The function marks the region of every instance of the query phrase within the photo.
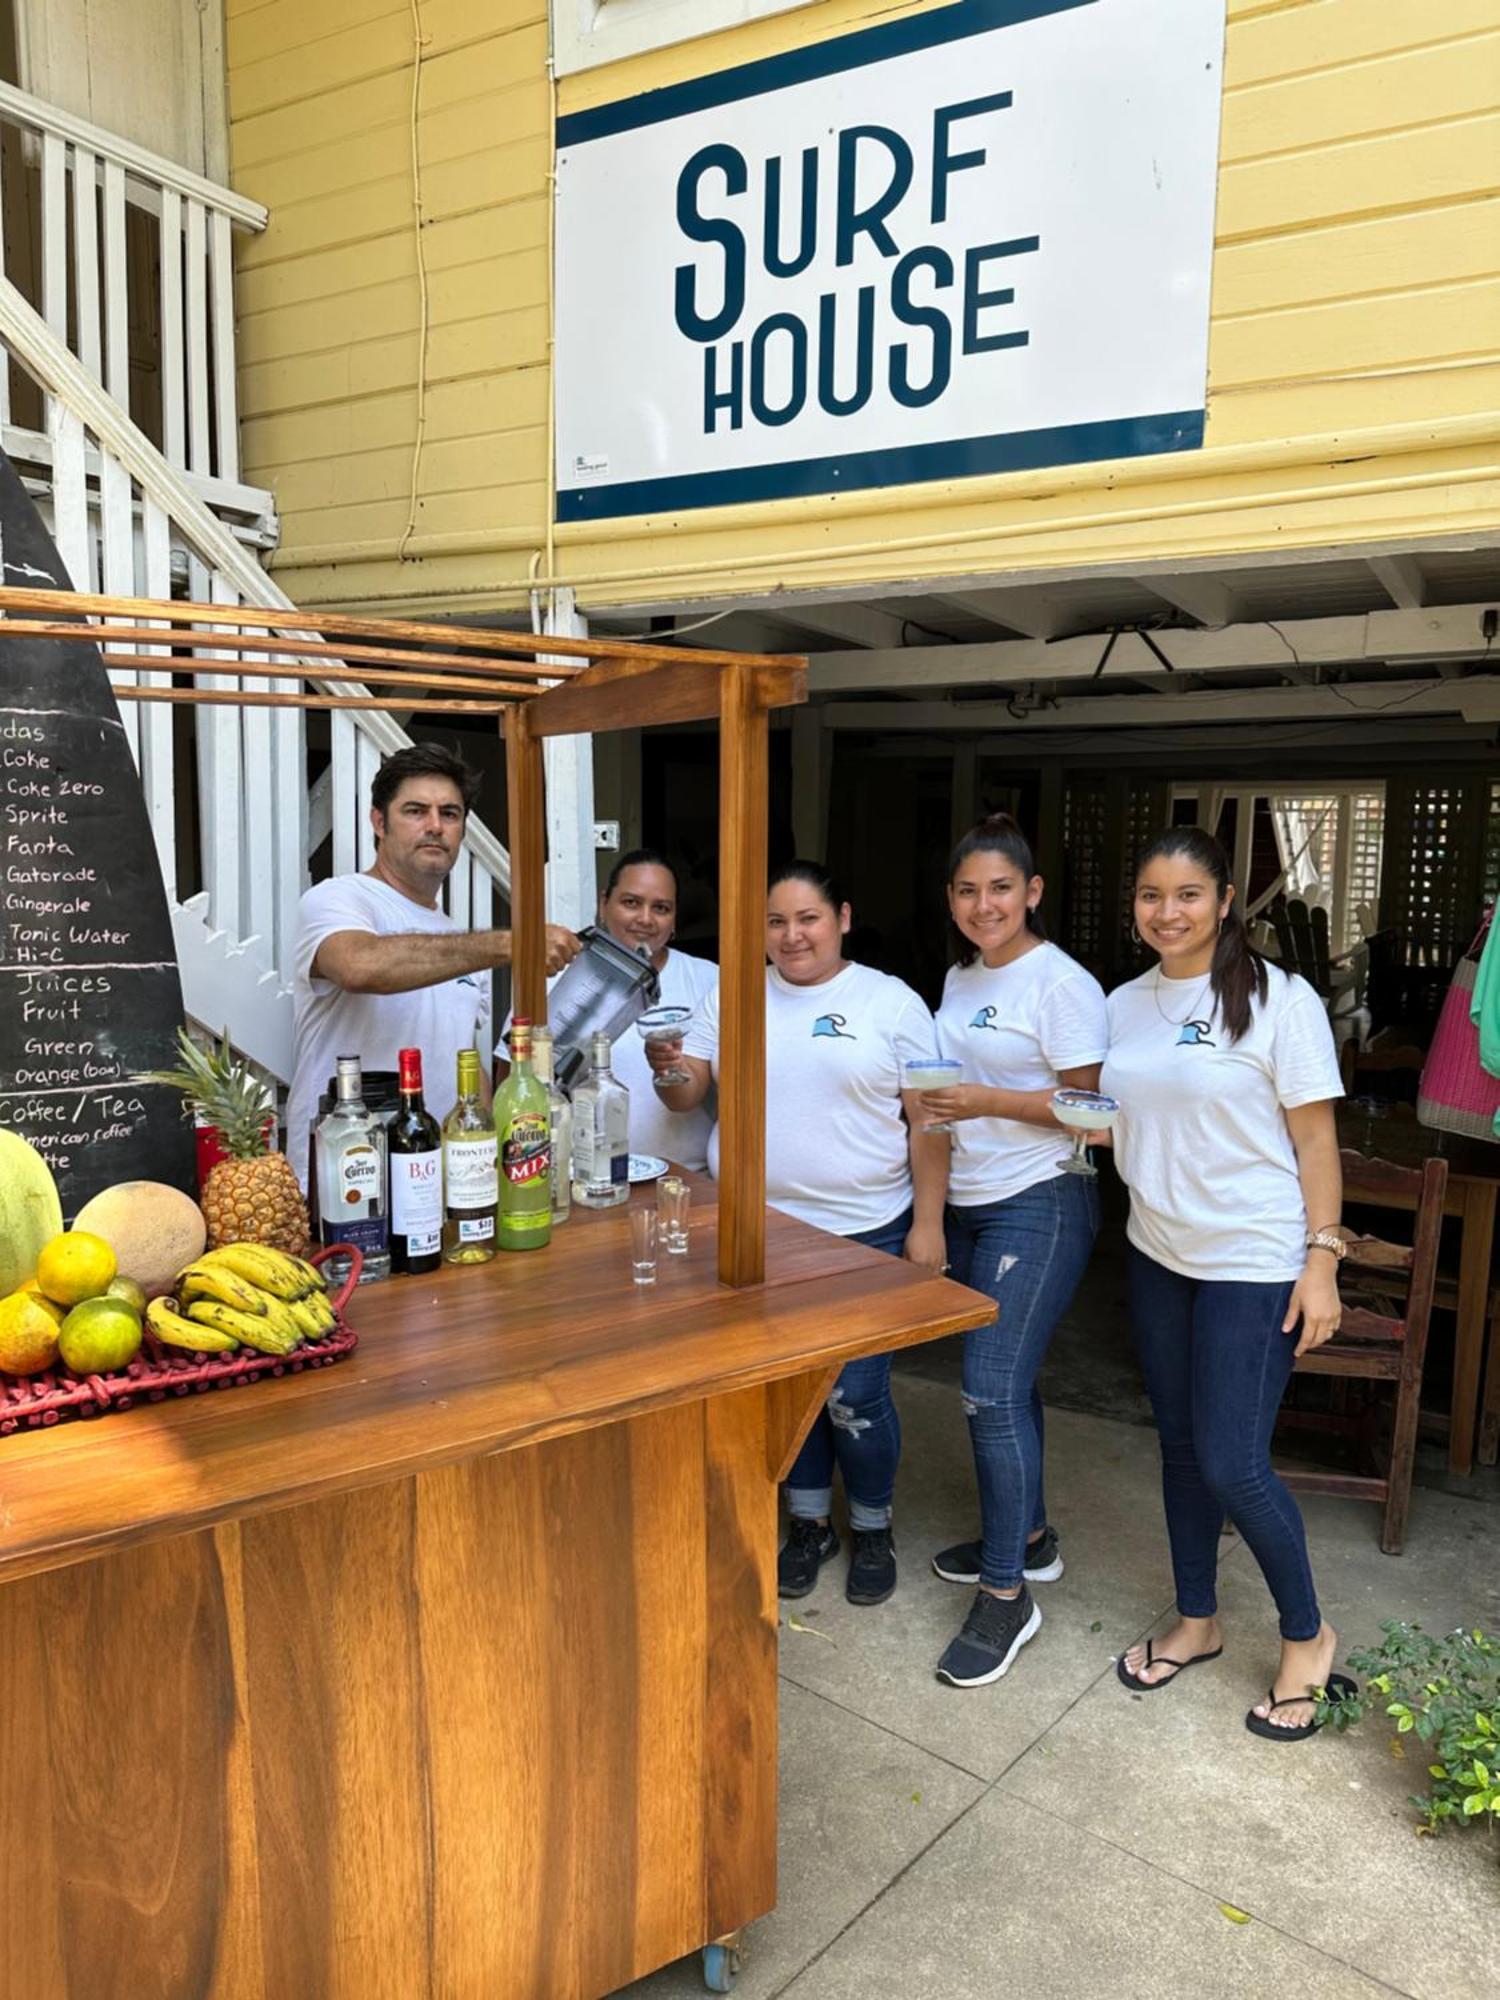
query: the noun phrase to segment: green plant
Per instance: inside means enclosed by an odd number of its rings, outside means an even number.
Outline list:
[[[1320,1716],[1341,1731],[1380,1707],[1395,1723],[1394,1753],[1403,1754],[1402,1738],[1413,1736],[1435,1755],[1428,1767],[1430,1791],[1410,1796],[1428,1834],[1438,1832],[1445,1821],[1483,1822],[1493,1834],[1500,1825],[1500,1643],[1475,1629],[1434,1637],[1417,1625],[1394,1620],[1383,1622],[1384,1641],[1379,1647],[1351,1652],[1348,1664],[1365,1679],[1362,1693],[1320,1703]]]

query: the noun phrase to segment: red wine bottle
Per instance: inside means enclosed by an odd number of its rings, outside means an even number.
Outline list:
[[[442,1259],[443,1196],[441,1133],[437,1122],[425,1109],[420,1051],[410,1048],[399,1051],[400,1108],[388,1130],[389,1166],[391,1186],[390,1243],[393,1273],[420,1274],[438,1270]]]

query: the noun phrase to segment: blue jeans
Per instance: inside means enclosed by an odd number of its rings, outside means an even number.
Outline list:
[[[1294,1642],[1315,1637],[1322,1628],[1300,1510],[1270,1464],[1270,1436],[1292,1369],[1297,1334],[1280,1331],[1292,1289],[1291,1284],[1193,1280],[1170,1271],[1131,1246],[1129,1269],[1133,1333],[1161,1440],[1163,1493],[1179,1612],[1185,1617],[1206,1618],[1216,1614],[1216,1569],[1221,1525],[1226,1514],[1257,1559],[1278,1608],[1281,1636]]]
[[[980,1497],[983,1547],[980,1580],[990,1588],[1011,1589],[1021,1584],[1028,1531],[1037,1532],[1047,1523],[1043,1485],[1044,1418],[1036,1383],[1040,1365],[1056,1325],[1068,1307],[1091,1252],[1099,1220],[1097,1181],[1079,1175],[1060,1173],[1002,1200],[977,1206],[950,1206],[945,1214],[950,1277],[990,1295],[997,1304],[997,1319],[965,1336],[962,1383]]]
[[[800,1450],[786,1481],[785,1496],[791,1517],[818,1521],[829,1517],[835,1464],[842,1473],[852,1528],[860,1531],[888,1526],[901,1442],[900,1420],[890,1393],[891,1354],[859,1358],[847,1364]],[[852,1234],[849,1239],[900,1257],[913,1222],[910,1208],[892,1221],[871,1231]]]

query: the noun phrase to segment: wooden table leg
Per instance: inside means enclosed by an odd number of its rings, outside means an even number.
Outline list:
[[[1497,1298],[1490,1324],[1484,1382],[1484,1398],[1480,1424],[1477,1457],[1481,1465],[1494,1466],[1500,1456],[1500,1298]]]
[[[1454,1376],[1448,1469],[1465,1477],[1472,1471],[1481,1364],[1483,1359],[1495,1219],[1497,1186],[1492,1180],[1464,1180],[1461,1259],[1456,1314]]]

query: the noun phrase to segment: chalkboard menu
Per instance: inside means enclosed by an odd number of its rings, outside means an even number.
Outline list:
[[[53,1170],[67,1219],[99,1190],[128,1179],[153,1179],[194,1191],[193,1143],[176,1091],[130,1083],[133,1074],[175,1062],[174,1032],[184,1017],[170,916],[140,783],[99,651],[92,642],[0,638],[0,1121],[34,1143]],[[68,589],[65,568],[8,458],[0,453],[0,560],[8,587]]]

